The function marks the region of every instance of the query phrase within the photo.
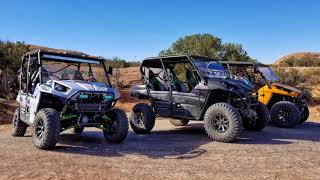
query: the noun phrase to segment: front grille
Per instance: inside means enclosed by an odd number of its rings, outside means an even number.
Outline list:
[[[109,104],[76,104],[75,109],[76,110],[80,112],[102,112],[107,110],[109,106]]]
[[[105,92],[80,92],[73,96],[75,97],[74,100],[75,100],[74,104],[74,108],[76,111],[83,112],[101,112],[105,111],[110,108],[113,100],[113,93]]]

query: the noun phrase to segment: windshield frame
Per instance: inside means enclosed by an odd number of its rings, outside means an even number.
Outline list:
[[[278,77],[270,66],[260,65],[256,64],[258,65],[255,65],[256,70],[257,70],[262,77],[266,80],[269,85],[272,83],[276,82],[280,82],[281,81],[279,77]],[[273,76],[274,74],[274,78],[275,76],[277,80],[275,80],[268,78],[268,77],[263,71],[262,72],[260,68],[266,68],[271,71]]]
[[[71,64],[78,64],[79,69],[81,65],[81,64],[86,65],[89,67],[89,72],[93,77],[92,66],[93,65],[102,66],[103,71],[106,79],[107,81],[107,86],[111,88],[112,88],[112,84],[111,83],[109,74],[106,68],[105,62],[105,59],[99,58],[95,58],[87,56],[83,56],[70,54],[71,55],[65,54],[63,54],[49,53],[39,51],[37,54],[37,57],[39,61],[40,65],[40,74],[39,72],[40,78],[40,83],[43,84],[42,80],[43,66],[42,62],[45,61],[50,62],[65,63],[70,65]],[[62,68],[58,71],[63,70]]]

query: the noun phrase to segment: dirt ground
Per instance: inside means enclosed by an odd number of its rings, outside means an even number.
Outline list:
[[[77,135],[67,132],[62,134],[55,150],[48,151],[38,150],[33,146],[29,130],[25,137],[16,138],[10,137],[10,125],[0,125],[0,179],[15,179],[19,178],[38,179],[162,179],[282,179],[316,179],[320,177],[320,122],[308,122],[293,129],[282,129],[270,126],[260,132],[252,132],[244,131],[239,142],[231,144],[213,142],[206,136],[201,123],[193,122],[186,127],[178,128],[174,127],[165,119],[159,119],[156,123],[155,128],[151,134],[143,135],[136,135],[130,130],[128,137],[122,144],[110,144],[105,142],[101,131],[92,128],[88,129],[81,135]]]

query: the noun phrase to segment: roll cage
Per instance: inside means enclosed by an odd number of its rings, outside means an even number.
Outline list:
[[[108,72],[104,63],[105,59],[87,55],[83,54],[79,54],[63,52],[56,52],[40,50],[36,50],[26,53],[22,58],[22,62],[20,70],[20,82],[19,84],[20,90],[27,90],[31,87],[31,83],[34,79],[39,77],[39,82],[43,84],[43,72],[42,61],[46,60],[47,61],[58,62],[73,63],[78,64],[79,68],[81,63],[88,63],[90,71],[92,72],[91,65],[92,64],[98,64],[102,65],[104,71],[108,82],[108,87],[112,87],[109,76],[110,75],[112,74],[112,67],[109,67]],[[22,86],[22,82],[23,78],[26,78],[26,84],[24,89]],[[34,65],[33,73],[31,75],[31,66]],[[33,63],[38,63],[36,64],[31,64]]]
[[[142,76],[142,80],[147,83],[149,79],[147,78],[143,68],[146,68],[150,70],[150,68],[160,68],[162,69],[161,72],[155,74],[160,74],[163,70],[165,77],[166,78],[164,78],[157,76],[161,79],[165,81],[170,79],[169,73],[165,71],[166,68],[163,61],[166,61],[166,63],[171,62],[176,63],[183,62],[187,62],[191,64],[194,68],[197,74],[200,79],[198,80],[205,82],[205,85],[207,81],[203,75],[191,59],[200,58],[203,60],[219,62],[219,61],[215,59],[211,59],[206,57],[201,56],[189,55],[173,55],[171,56],[166,56],[152,57],[144,59],[141,66],[140,67],[140,71]]]

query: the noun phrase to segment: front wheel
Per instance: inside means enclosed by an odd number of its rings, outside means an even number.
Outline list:
[[[298,108],[294,103],[287,101],[281,101],[276,103],[272,106],[270,113],[272,122],[276,125],[276,126],[284,128],[293,128],[300,120],[300,116],[301,118],[300,112]]]
[[[40,110],[39,110],[35,117],[35,119],[33,123],[32,132],[32,136],[34,145],[39,149],[50,149],[54,148],[58,140],[61,128],[60,119],[59,113],[54,109],[49,108],[45,108]]]
[[[127,116],[124,111],[119,109],[113,109],[107,114],[110,118],[110,119],[106,124],[104,127],[105,128],[103,131],[104,136],[107,141],[113,143],[119,143],[123,141],[127,136],[128,132],[128,126],[129,128]]]
[[[259,102],[255,108],[256,118],[254,119],[245,118],[243,121],[243,124],[244,128],[248,130],[259,131],[265,128],[270,120],[270,115],[269,111],[265,105]]]
[[[225,142],[227,143],[236,141],[237,139],[240,135],[243,127],[242,126],[242,119],[239,113],[235,108],[230,105],[226,103],[217,103],[212,105],[207,109],[207,110],[204,117],[204,126],[205,130],[209,137],[215,141],[221,142]]]

